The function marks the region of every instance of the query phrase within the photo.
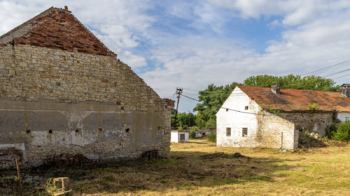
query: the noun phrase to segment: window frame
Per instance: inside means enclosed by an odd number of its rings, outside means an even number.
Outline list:
[[[231,137],[232,133],[232,131],[231,127],[227,127],[226,130],[226,137]],[[229,134],[228,135],[228,133],[229,133]]]
[[[247,137],[248,135],[248,128],[247,127],[243,127],[242,130],[242,137]]]

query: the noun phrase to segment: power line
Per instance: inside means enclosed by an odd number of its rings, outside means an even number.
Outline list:
[[[341,77],[349,76],[350,74],[346,74],[348,75],[344,75],[336,78],[333,78],[333,80],[336,79],[343,78]]]
[[[327,77],[338,74],[343,72],[350,71],[350,69],[345,69],[347,70],[344,70],[330,74],[329,74],[325,76],[322,77]]]
[[[329,69],[328,68],[336,66],[350,61],[350,60],[349,60],[336,64],[330,66],[320,69],[314,71],[301,75],[302,76],[317,72],[325,69]]]

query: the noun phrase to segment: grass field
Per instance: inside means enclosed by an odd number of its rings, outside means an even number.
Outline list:
[[[171,159],[156,160],[140,162],[136,161],[123,162],[104,165],[89,165],[78,168],[70,169],[65,168],[61,169],[50,168],[46,170],[42,169],[27,171],[33,175],[62,177],[67,175],[72,181],[72,187],[75,195],[207,195],[350,195],[350,146],[345,144],[320,148],[301,149],[296,152],[282,152],[278,150],[262,148],[218,148],[215,144],[204,139],[196,139],[186,143],[172,144]],[[34,186],[25,185],[26,195],[47,195],[44,190]],[[231,155],[236,152],[252,158],[235,158]],[[3,182],[0,188],[5,189],[7,184]]]

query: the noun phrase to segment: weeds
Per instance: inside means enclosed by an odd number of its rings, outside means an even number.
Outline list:
[[[319,104],[317,103],[313,103],[312,105],[308,105],[308,107],[311,111],[315,111],[319,109],[318,108]]]
[[[216,142],[216,134],[214,133],[210,133],[212,134],[209,134],[206,136],[208,140],[208,141],[213,142],[217,143]]]

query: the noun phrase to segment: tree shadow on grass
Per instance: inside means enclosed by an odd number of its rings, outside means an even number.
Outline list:
[[[48,167],[43,166],[33,169],[23,170],[23,173],[34,176],[42,176],[44,179],[54,177],[69,177],[72,183],[72,188],[75,194],[86,193],[92,194],[99,193],[116,193],[121,192],[136,193],[141,190],[163,191],[169,188],[175,187],[179,188],[194,187],[211,187],[220,185],[262,181],[269,182],[273,182],[274,172],[293,169],[296,166],[292,166],[280,163],[284,162],[299,161],[295,160],[268,158],[234,158],[232,154],[216,153],[220,156],[213,156],[209,153],[199,152],[186,152],[172,152],[172,158],[146,161],[133,161],[115,162],[96,164],[87,164],[77,167],[68,167],[64,168]],[[34,190],[33,187],[24,185],[24,195],[38,195],[43,192],[43,188]],[[8,191],[8,195],[16,195],[17,191],[13,190],[12,193]],[[0,181],[0,188],[4,187],[4,183]],[[17,189],[16,183],[12,183],[14,189]],[[45,187],[45,182],[41,182],[41,186]]]

